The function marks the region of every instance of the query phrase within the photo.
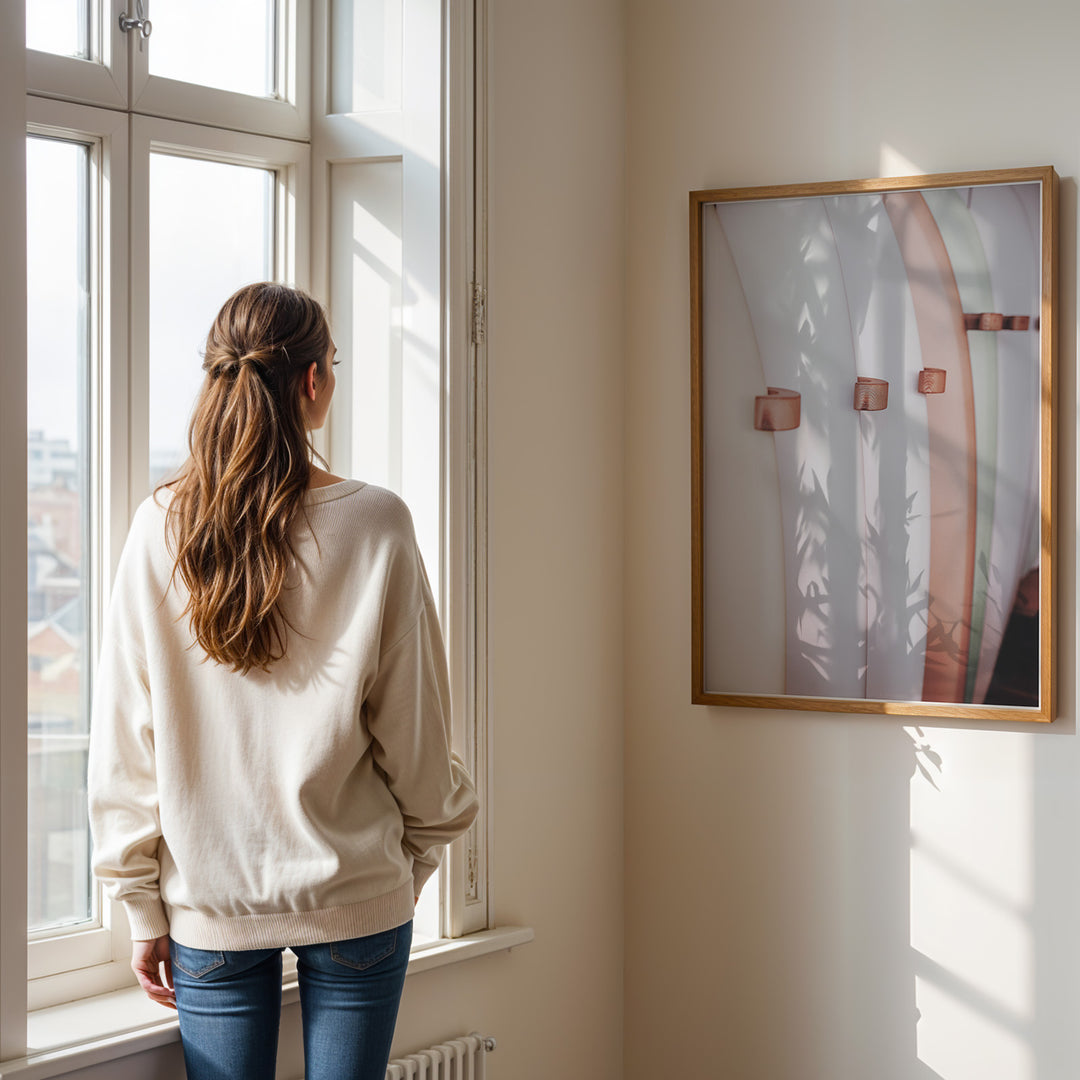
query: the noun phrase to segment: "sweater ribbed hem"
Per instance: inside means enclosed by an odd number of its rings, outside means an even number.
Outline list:
[[[402,925],[413,917],[415,907],[412,877],[392,892],[357,903],[313,911],[292,911],[238,915],[207,914],[177,907],[169,908],[170,936],[180,944],[197,949],[234,951],[319,944],[371,935]]]

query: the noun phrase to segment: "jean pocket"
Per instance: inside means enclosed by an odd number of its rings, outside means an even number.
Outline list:
[[[397,947],[398,927],[390,930],[372,935],[331,943],[330,948],[331,959],[340,965],[359,971],[369,968],[393,955]]]
[[[182,945],[174,941],[170,945],[170,953],[173,966],[193,978],[198,979],[225,965],[225,958],[222,951],[214,951],[202,950]]]

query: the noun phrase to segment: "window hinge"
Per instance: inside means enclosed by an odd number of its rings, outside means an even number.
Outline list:
[[[486,290],[476,282],[471,283],[472,323],[471,339],[473,344],[481,344],[485,342],[486,336]]]

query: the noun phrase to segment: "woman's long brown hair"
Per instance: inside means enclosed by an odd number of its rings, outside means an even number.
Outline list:
[[[326,378],[331,337],[321,305],[301,291],[276,283],[260,283],[241,288],[223,305],[207,337],[203,368],[206,373],[189,428],[190,457],[176,482],[167,514],[175,547],[174,579],[178,573],[190,595],[185,610],[195,639],[210,658],[245,674],[255,667],[266,670],[286,653],[288,624],[278,605],[293,554],[290,534],[309,483],[313,449],[303,411],[301,387],[309,366],[316,362],[319,378]]]

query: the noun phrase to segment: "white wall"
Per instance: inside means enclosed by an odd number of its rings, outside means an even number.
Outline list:
[[[619,0],[494,0],[491,137],[489,462],[491,695],[495,770],[494,913],[499,924],[533,925],[537,940],[527,946],[408,978],[395,1044],[395,1055],[477,1028],[498,1038],[490,1072],[502,1080],[614,1080],[621,1076],[622,918],[622,465],[623,23]],[[178,1045],[70,1075],[81,1080],[178,1080],[183,1074]],[[298,1007],[285,1010],[278,1075],[291,1080],[301,1072]]]
[[[752,3],[628,0],[628,204],[625,631],[626,767],[626,1076],[633,1080],[669,1075],[675,1058],[709,1076],[759,1080],[934,1078],[953,1080],[1065,1080],[1080,1068],[1080,878],[1075,823],[1080,817],[1080,752],[1075,735],[1075,520],[1076,176],[1080,167],[1079,7],[1071,0],[1023,4],[1000,0],[758,0]],[[1053,163],[1063,178],[1061,226],[1059,589],[1061,719],[1048,729],[979,730],[948,722],[923,724],[921,733],[895,719],[716,709],[690,706],[689,332],[687,191],[695,189]]]
[[[533,925],[537,939],[520,950],[410,979],[395,1045],[402,1050],[427,1044],[431,1037],[479,1027],[500,1041],[490,1072],[501,1080],[614,1079],[621,1077],[622,907],[622,462],[623,66],[622,7],[619,0],[494,0],[489,236],[489,382],[490,661],[495,745],[495,913],[499,923]]]
[[[622,7],[619,0],[495,0],[492,15],[493,45],[489,253],[489,621],[495,775],[495,914],[499,923],[533,925],[537,940],[512,952],[409,978],[395,1045],[400,1052],[428,1044],[433,1038],[479,1028],[499,1039],[490,1074],[504,1080],[614,1080],[622,1076],[622,444],[623,66]]]

